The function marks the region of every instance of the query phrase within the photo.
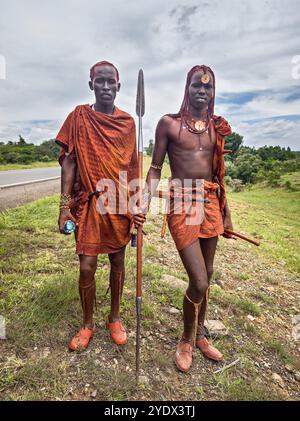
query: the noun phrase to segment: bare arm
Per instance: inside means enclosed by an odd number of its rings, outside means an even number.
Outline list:
[[[72,159],[68,156],[66,156],[62,164],[61,175],[61,193],[70,194],[72,193],[74,183],[75,179],[77,165],[75,160]]]
[[[223,220],[224,228],[227,229],[233,230],[233,226],[231,218],[231,215],[227,199],[225,204],[224,211],[224,215]]]
[[[165,157],[167,151],[168,141],[168,137],[167,135],[168,131],[169,117],[164,116],[160,120],[158,124],[156,129],[154,151],[153,149],[152,161],[151,165],[146,178],[146,183],[149,193],[153,196],[156,191],[158,185],[161,177],[161,173]],[[155,168],[159,166],[161,168]]]
[[[66,156],[62,163],[61,176],[61,193],[68,194],[70,195],[72,192],[75,179],[77,165],[75,160],[73,160],[68,156]],[[68,220],[72,220],[76,224],[76,220],[71,213],[70,209],[64,208],[60,210],[58,222],[59,228],[61,233],[64,233],[63,228],[64,223]]]
[[[143,196],[142,205],[143,213],[135,214],[133,218],[136,227],[143,224],[145,222],[145,218],[144,214],[148,208],[151,202],[151,198],[155,193],[161,177],[161,173],[165,156],[167,151],[168,139],[167,133],[168,131],[168,117],[164,116],[159,121],[156,129],[154,150],[153,150],[151,166],[147,174],[145,187],[143,192]]]

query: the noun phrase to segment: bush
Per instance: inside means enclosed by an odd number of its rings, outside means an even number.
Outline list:
[[[19,157],[21,158],[18,161],[18,163],[25,164],[29,164],[35,161],[34,157],[33,157],[29,155],[24,155]]]
[[[257,157],[246,151],[243,151],[237,158],[235,163],[236,167],[236,178],[240,179],[244,183],[256,183],[256,175],[260,170],[262,165],[262,161],[260,157]]]
[[[242,181],[243,180],[237,179],[233,179],[232,182],[232,187],[231,185],[233,192],[239,192],[243,191],[245,186],[244,185]]]
[[[235,164],[229,160],[227,159],[225,159],[225,168],[226,176],[229,176],[231,178],[237,178],[237,169]]]
[[[21,155],[15,152],[11,152],[7,154],[6,153],[5,159],[7,163],[15,163],[19,162],[20,156]]]
[[[242,181],[243,180],[238,179],[234,179],[227,175],[227,176],[224,177],[225,185],[231,188],[233,192],[238,192],[243,191],[245,186]]]
[[[232,186],[232,182],[233,180],[231,176],[230,175],[226,175],[224,178],[225,185],[231,188]]]
[[[42,162],[50,162],[51,160],[52,159],[48,156],[47,155],[43,156],[40,158],[41,163]]]
[[[295,191],[297,190],[288,179],[283,185],[284,188],[290,191]]]
[[[268,173],[267,174],[267,184],[271,187],[279,187],[280,185],[280,179],[281,175],[279,171],[273,170]]]

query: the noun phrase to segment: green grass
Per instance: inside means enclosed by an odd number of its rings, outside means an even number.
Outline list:
[[[42,168],[48,167],[52,167],[59,166],[58,161],[52,161],[48,162],[35,162],[28,164],[0,164],[0,171],[16,170],[23,169]]]
[[[45,400],[90,399],[90,390],[97,389],[97,400],[159,399],[163,396],[180,400],[210,399],[211,397],[229,400],[272,400],[277,396],[267,383],[261,384],[255,380],[258,374],[253,361],[262,354],[255,344],[258,337],[263,340],[265,349],[278,364],[295,363],[285,342],[262,334],[264,326],[248,323],[246,316],[250,314],[257,316],[263,314],[266,308],[274,304],[274,312],[278,311],[274,301],[254,283],[252,289],[245,293],[229,288],[230,281],[224,289],[212,284],[210,296],[211,307],[210,314],[214,314],[213,308],[218,309],[230,334],[214,343],[230,361],[237,353],[241,360],[239,366],[214,376],[211,367],[199,354],[195,352],[195,362],[200,364],[200,371],[194,370],[195,377],[178,375],[173,364],[175,344],[182,332],[182,314],[172,315],[168,312],[170,306],[182,309],[183,292],[179,289],[171,288],[162,282],[162,274],[167,273],[188,280],[179,261],[172,260],[172,266],[162,265],[158,260],[161,251],[159,242],[145,240],[143,274],[143,296],[142,335],[149,333],[153,338],[152,343],[146,338],[142,354],[142,365],[150,379],[150,385],[144,385],[137,391],[134,379],[135,354],[134,335],[130,337],[127,348],[120,350],[113,346],[103,324],[110,307],[110,296],[105,294],[108,283],[108,257],[101,254],[96,275],[98,308],[97,313],[98,331],[87,353],[74,356],[67,354],[67,344],[81,322],[81,310],[78,295],[78,259],[74,252],[74,238],[60,235],[57,228],[58,194],[0,214],[0,313],[6,317],[7,339],[1,343],[0,366],[0,400]],[[122,317],[129,333],[135,333],[135,250],[126,248],[126,281],[122,303]],[[255,278],[250,269],[243,271],[232,269],[232,277],[242,285]],[[46,358],[38,357],[45,347],[49,347],[52,353]],[[222,277],[223,267],[214,273],[216,277]],[[240,344],[241,332],[248,336]],[[98,364],[102,357],[107,358],[104,365]],[[89,392],[85,391],[86,383],[90,383]],[[113,358],[118,360],[118,365],[112,365]],[[274,329],[274,325],[268,325],[265,329]],[[157,377],[162,373],[166,374],[164,379]],[[95,354],[96,348],[100,349],[99,354]],[[132,371],[125,371],[127,365]],[[164,251],[167,264],[168,255]]]
[[[261,310],[259,306],[248,298],[242,298],[238,296],[222,292],[219,296],[217,293],[212,294],[211,299],[215,302],[226,307],[229,307],[245,314],[250,314],[254,316],[258,316],[261,314]]]
[[[300,191],[300,172],[295,172],[293,173],[285,174],[281,176],[281,185],[284,186],[285,182],[289,181],[291,184],[292,189]]]
[[[256,249],[257,253],[262,253],[284,263],[290,271],[296,273],[300,273],[300,255],[296,252],[300,247],[300,191],[290,191],[278,188],[262,188],[253,186],[250,190],[237,193],[229,193],[228,196],[231,207],[234,227],[242,232],[246,233],[250,236],[258,239],[261,243],[260,247]],[[292,178],[294,186],[299,180],[299,173],[294,173]]]
[[[28,164],[0,164],[0,171],[16,170],[20,169],[24,169],[41,168],[59,166],[59,165],[58,161],[52,161],[48,162],[35,162]],[[148,155],[144,155],[143,166],[144,173],[144,177],[146,177],[148,170],[149,170],[152,158]],[[161,178],[168,178],[170,175],[170,170],[169,166],[166,162],[163,167]]]
[[[145,178],[150,167],[152,159],[153,158],[147,155],[144,155],[143,164],[143,173]],[[163,168],[161,174],[161,179],[165,179],[170,177],[171,174],[169,165],[168,163],[164,163]]]
[[[221,397],[225,400],[236,401],[274,401],[280,399],[279,395],[273,392],[270,392],[269,388],[263,385],[261,385],[255,382],[249,382],[242,378],[233,379],[231,374],[226,373],[218,375],[214,375],[223,396]]]
[[[282,342],[275,338],[271,336],[264,335],[263,338],[266,346],[270,348],[270,349],[274,351],[284,364],[289,364],[299,371],[300,369],[300,361],[290,354],[286,346]]]

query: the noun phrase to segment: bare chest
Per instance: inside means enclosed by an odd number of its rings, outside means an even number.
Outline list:
[[[204,152],[209,154],[213,152],[216,142],[216,135],[214,127],[212,121],[207,130],[202,133],[193,133],[183,120],[182,124],[179,120],[175,120],[169,132],[169,137],[170,145],[171,149],[175,149],[188,152]]]

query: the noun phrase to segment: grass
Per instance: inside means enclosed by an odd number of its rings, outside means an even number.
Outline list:
[[[233,222],[236,229],[246,233],[251,236],[257,239],[261,244],[257,251],[259,253],[263,252],[266,256],[282,262],[292,273],[300,273],[300,255],[294,251],[300,248],[300,172],[282,175],[282,186],[286,181],[290,181],[293,190],[289,190],[282,188],[271,188],[255,185],[243,192],[235,193],[228,191],[228,199],[231,206]],[[144,176],[145,178],[151,163],[151,157],[144,155]],[[167,179],[170,175],[170,166],[165,162],[162,172],[162,179]],[[241,273],[241,280],[245,280],[249,279],[249,274]]]
[[[35,162],[28,164],[17,164],[19,163],[11,164],[0,164],[0,171],[16,170],[27,169],[39,168],[52,167],[59,166],[58,161],[52,161],[48,162]],[[149,156],[144,154],[143,167],[144,177],[146,177],[148,170],[149,170],[152,158]],[[164,179],[168,178],[170,175],[170,169],[168,163],[165,163],[161,174],[161,178]]]
[[[292,273],[300,273],[300,254],[295,252],[300,246],[300,194],[299,190],[291,191],[279,188],[262,188],[254,186],[249,190],[237,193],[229,193],[228,196],[231,207],[234,225],[236,229],[246,233],[250,236],[257,238],[261,243],[257,251],[259,253],[263,252],[264,254],[282,262]],[[294,186],[298,186],[300,182],[300,173],[294,173],[291,179]]]
[[[27,169],[39,168],[52,167],[59,166],[58,161],[51,161],[49,162],[35,162],[28,164],[0,164],[0,171],[16,170]]]
[[[281,178],[281,185],[284,186],[285,182],[289,181],[291,184],[292,189],[300,191],[300,172],[293,172],[295,173],[290,173],[282,175]]]
[[[149,156],[144,154],[143,165],[143,173],[145,178],[146,176],[148,171],[150,167],[152,159],[153,158]],[[165,179],[169,178],[171,174],[169,164],[166,162],[165,161],[161,174],[161,179]]]
[[[60,235],[57,230],[58,195],[0,213],[0,251],[1,255],[0,274],[0,314],[5,315],[7,339],[1,342],[0,367],[0,399],[5,400],[155,400],[165,399],[186,400],[263,400],[284,399],[270,384],[269,379],[257,381],[261,374],[253,362],[261,359],[262,355],[276,367],[282,368],[284,364],[290,363],[297,367],[286,337],[286,331],[281,332],[270,318],[265,325],[248,322],[247,315],[251,314],[257,318],[266,315],[266,309],[274,314],[281,314],[282,304],[254,281],[256,273],[245,263],[253,258],[254,248],[249,251],[242,242],[230,246],[238,257],[243,250],[243,269],[235,268],[230,259],[225,259],[216,269],[214,277],[224,279],[225,289],[212,285],[210,295],[210,315],[218,309],[218,316],[229,329],[229,335],[214,342],[230,362],[239,357],[241,364],[220,374],[213,374],[216,368],[214,364],[203,359],[199,352],[195,352],[192,373],[186,376],[179,374],[173,364],[175,345],[182,332],[182,313],[169,315],[169,307],[175,307],[181,310],[183,295],[181,289],[169,287],[162,282],[162,275],[166,273],[187,280],[179,258],[173,259],[174,246],[169,236],[166,242],[161,242],[157,228],[157,217],[149,218],[149,235],[145,238],[143,276],[142,350],[141,357],[142,375],[148,376],[149,382],[136,389],[134,377],[135,355],[135,250],[126,248],[126,282],[122,304],[122,316],[129,335],[129,345],[120,349],[113,345],[104,326],[104,321],[109,311],[109,295],[105,296],[108,280],[108,260],[106,255],[99,256],[96,276],[98,308],[96,315],[97,332],[88,350],[82,354],[68,354],[67,343],[81,322],[81,310],[78,295],[78,259],[74,252],[74,238]],[[276,284],[275,267],[271,266],[270,282],[277,290],[283,286]],[[163,253],[165,257],[165,265],[160,264],[159,259]],[[246,287],[251,284],[249,290],[237,290],[236,286]],[[258,339],[262,341],[263,350],[255,343]],[[90,397],[93,390],[97,390],[96,398]],[[221,241],[219,255],[224,249]],[[285,298],[284,291],[280,290],[281,297]],[[290,312],[288,304],[282,305]]]
[[[220,389],[224,399],[232,401],[275,401],[281,398],[280,396],[274,392],[272,393],[267,386],[261,385],[254,381],[249,383],[249,382],[242,378],[232,379],[232,376],[226,373],[224,374],[216,375],[215,378]]]
[[[300,361],[291,355],[286,346],[282,342],[275,338],[271,336],[264,336],[264,342],[266,346],[268,346],[271,350],[275,351],[276,355],[281,359],[283,363],[288,364],[289,364],[299,371],[300,369]]]
[[[248,298],[243,298],[236,295],[229,294],[225,292],[217,291],[214,289],[210,296],[211,300],[222,306],[229,307],[237,312],[241,312],[247,315],[249,314],[255,316],[259,316],[261,313],[260,307],[255,303]]]

